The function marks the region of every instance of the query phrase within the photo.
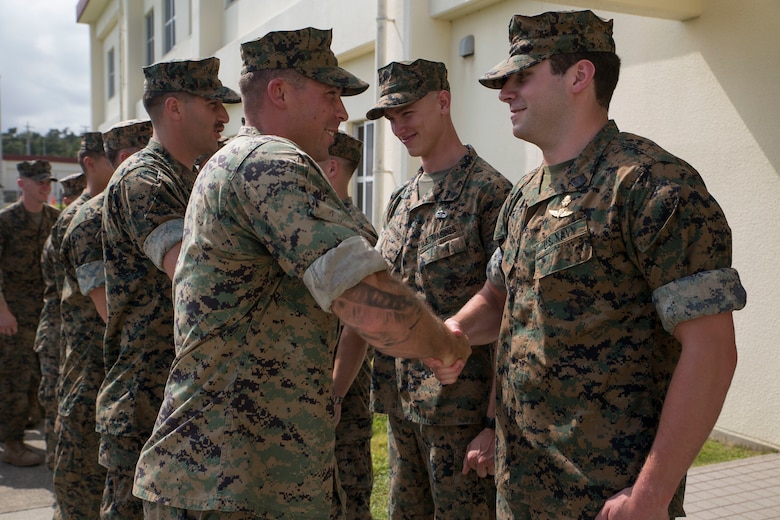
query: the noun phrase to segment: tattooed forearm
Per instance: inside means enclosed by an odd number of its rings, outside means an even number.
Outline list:
[[[393,293],[386,291],[364,282],[360,282],[354,287],[347,291],[333,303],[333,310],[341,319],[344,323],[353,327],[370,343],[379,347],[390,347],[407,341],[422,318],[424,311],[422,303],[411,294]]]
[[[406,294],[393,294],[373,286],[363,281],[344,293],[343,298],[357,305],[365,306],[396,311],[401,311],[414,306],[418,303],[412,295]]]
[[[396,357],[425,359],[432,358],[439,360],[447,367],[459,359],[465,360],[470,354],[468,339],[464,336],[458,337],[449,330],[440,319],[435,316],[428,306],[407,287],[393,278],[385,271],[373,273],[332,301],[331,308],[343,323],[350,326],[369,343],[385,353]]]

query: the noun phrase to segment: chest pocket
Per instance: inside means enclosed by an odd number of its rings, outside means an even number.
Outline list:
[[[591,238],[588,232],[586,220],[583,218],[552,232],[537,245],[536,252],[534,279],[538,280],[544,277],[586,262],[593,256],[593,249]]]
[[[386,226],[381,232],[379,242],[381,254],[389,265],[396,266],[400,269],[400,256],[403,250],[404,236],[395,229]]]
[[[467,248],[465,236],[459,235],[454,237],[449,237],[443,241],[432,244],[424,250],[419,253],[421,267],[441,259],[446,258],[465,251]]]

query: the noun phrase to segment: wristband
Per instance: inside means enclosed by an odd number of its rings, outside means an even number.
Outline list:
[[[482,421],[482,425],[483,429],[490,429],[495,430],[496,426],[496,422],[495,417],[483,417]]]
[[[343,396],[339,396],[335,394],[333,396],[333,402],[334,406],[337,405],[341,405],[343,402],[344,398]]]

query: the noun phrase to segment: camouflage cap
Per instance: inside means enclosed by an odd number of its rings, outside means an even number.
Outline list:
[[[51,165],[49,161],[43,160],[37,160],[35,161],[26,161],[17,163],[17,168],[20,178],[27,178],[36,181],[50,180],[57,181],[51,174]]]
[[[417,101],[430,92],[450,90],[445,63],[429,61],[424,59],[418,59],[414,61],[392,62],[378,70],[378,91],[379,98],[376,104],[367,113],[366,117],[370,120],[378,119],[384,115],[385,109],[403,106]]]
[[[206,59],[196,60],[174,60],[156,63],[143,68],[145,80],[144,87],[144,92],[183,92],[226,103],[241,103],[241,98],[237,93],[229,88],[222,85],[218,77],[219,65],[219,58],[211,57]]]
[[[150,120],[131,119],[120,122],[113,126],[103,134],[103,141],[106,155],[126,148],[142,148],[146,146],[152,135],[153,129],[152,124]]]
[[[105,155],[103,139],[103,134],[99,132],[87,132],[82,135],[79,153],[90,152]]]
[[[329,148],[329,155],[342,158],[354,162],[355,164],[359,163],[362,157],[363,142],[343,132],[339,131],[334,136],[334,142]]]
[[[263,37],[241,44],[241,56],[243,63],[241,74],[262,70],[291,69],[305,76],[325,84],[342,88],[342,96],[352,96],[364,92],[369,85],[339,66],[337,58],[330,48],[332,37],[332,29],[325,30],[310,27],[298,30],[269,32]]]
[[[612,35],[613,20],[602,20],[590,10],[567,12],[548,12],[534,16],[514,15],[509,24],[509,36],[510,46],[509,57],[495,66],[477,80],[484,86],[494,89],[500,89],[508,77],[534,65],[555,54],[586,52],[615,52],[615,45]]]
[[[70,198],[76,197],[82,193],[86,187],[86,178],[82,171],[67,176],[59,181],[63,188],[63,196]]]

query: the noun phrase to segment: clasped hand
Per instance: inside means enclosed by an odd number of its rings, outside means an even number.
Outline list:
[[[441,360],[433,358],[427,358],[422,360],[432,371],[441,384],[451,384],[456,382],[466,363],[467,358],[471,353],[471,348],[469,340],[465,333],[460,329],[457,323],[448,320],[444,323],[451,331],[455,339],[455,343],[453,349],[455,359],[453,363],[447,364]]]

